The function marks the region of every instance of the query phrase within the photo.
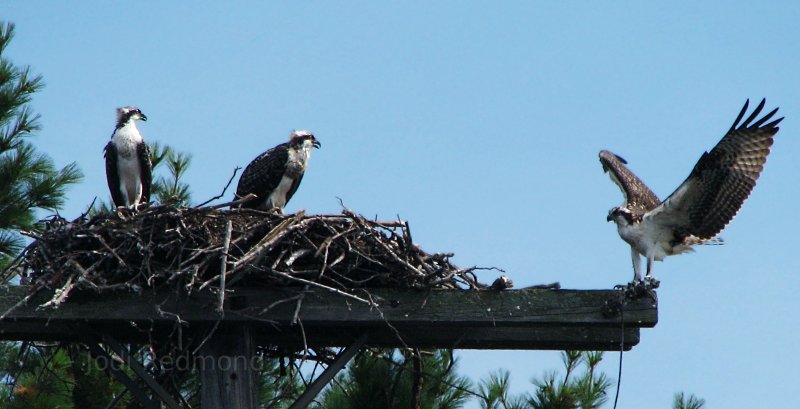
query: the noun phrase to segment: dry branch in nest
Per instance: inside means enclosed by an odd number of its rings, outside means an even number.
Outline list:
[[[99,292],[124,289],[135,291],[162,286],[180,287],[189,292],[205,289],[222,290],[240,286],[316,286],[354,298],[353,289],[382,287],[397,288],[483,288],[473,273],[476,268],[460,269],[451,263],[449,253],[427,253],[412,243],[407,223],[400,221],[384,222],[369,220],[346,209],[339,215],[306,215],[302,212],[286,215],[249,209],[179,208],[168,206],[154,206],[133,214],[103,214],[70,222],[62,219],[48,226],[25,251],[15,268],[25,281],[39,287],[55,288],[57,292],[51,303],[56,305],[66,300],[75,287]]]

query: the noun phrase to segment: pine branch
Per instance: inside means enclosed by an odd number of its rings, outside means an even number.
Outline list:
[[[74,162],[58,170],[48,156],[36,152],[35,148],[25,139],[38,129],[39,116],[32,113],[28,105],[34,93],[38,92],[44,86],[42,76],[31,74],[29,67],[18,68],[11,63],[4,53],[14,34],[14,23],[0,23],[0,265],[5,264],[20,248],[22,240],[18,232],[22,230],[34,230],[37,209],[56,209],[63,205],[66,187],[78,182],[83,176]]]

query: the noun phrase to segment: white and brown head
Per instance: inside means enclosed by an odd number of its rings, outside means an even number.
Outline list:
[[[139,108],[132,106],[121,107],[116,109],[117,119],[117,129],[133,121],[138,120],[146,121],[147,117],[143,114]]]

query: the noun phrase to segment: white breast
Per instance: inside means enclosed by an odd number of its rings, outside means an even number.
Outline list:
[[[287,176],[283,176],[279,184],[273,191],[268,198],[266,205],[268,209],[275,207],[283,208],[286,203],[286,196],[292,185],[293,179]]]
[[[135,125],[132,122],[116,130],[112,138],[112,141],[116,147],[118,155],[117,162],[117,170],[120,181],[120,189],[125,199],[125,203],[129,206],[138,203],[142,196],[141,166],[137,153],[137,146],[144,141]]]

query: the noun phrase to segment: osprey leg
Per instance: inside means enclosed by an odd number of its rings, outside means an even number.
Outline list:
[[[634,272],[634,281],[642,281],[641,272],[641,262],[639,254],[634,248],[635,247],[631,246],[631,256]],[[649,263],[648,265],[648,274],[649,272]]]

